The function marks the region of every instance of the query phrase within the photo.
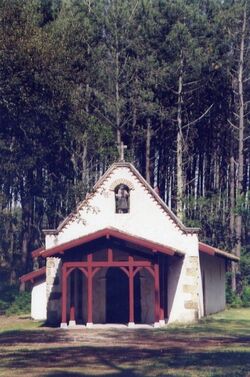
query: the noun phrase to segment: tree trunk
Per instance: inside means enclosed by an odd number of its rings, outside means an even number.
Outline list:
[[[121,123],[120,116],[120,102],[119,83],[119,60],[118,43],[118,39],[116,35],[116,49],[117,47],[115,59],[116,69],[116,80],[115,84],[116,102],[116,127],[117,145],[120,146],[121,144],[121,138],[120,121]]]
[[[150,164],[150,153],[151,135],[151,124],[150,119],[147,119],[147,123],[146,140],[146,180],[150,185],[150,177],[151,173]]]
[[[233,156],[231,156],[230,161],[230,172],[229,176],[230,192],[230,225],[229,223],[230,231],[230,245],[234,245],[235,239],[235,173],[234,175],[235,165]],[[232,263],[231,268],[231,287],[233,292],[237,291],[236,290],[236,268],[237,264],[236,263]]]
[[[182,114],[183,92],[183,64],[184,64],[182,51],[181,50],[180,63],[180,70],[178,82],[178,97],[177,120],[177,127],[178,125],[177,134],[177,215],[180,220],[183,220],[183,210],[184,188],[183,165],[183,145],[182,120]]]
[[[240,52],[238,74],[238,85],[239,107],[239,117],[238,130],[239,128],[238,137],[238,164],[236,184],[236,194],[237,210],[235,222],[235,234],[236,238],[235,251],[236,256],[240,257],[241,253],[241,245],[242,223],[241,207],[244,200],[243,187],[244,156],[244,105],[245,107],[244,100],[243,77],[244,61],[245,42],[246,32],[246,2],[243,11],[243,17],[241,34],[240,47]],[[240,272],[239,268],[239,264],[237,264],[234,269],[235,269],[236,279],[236,289],[239,293],[240,289],[240,285],[237,276]]]

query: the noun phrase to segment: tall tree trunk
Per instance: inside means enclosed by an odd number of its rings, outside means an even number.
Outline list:
[[[230,222],[229,226],[230,230],[230,245],[234,245],[235,233],[235,172],[234,174],[235,168],[234,158],[235,157],[231,156],[230,161],[229,181],[230,193]],[[234,280],[232,277],[232,288],[234,292],[236,289],[236,285],[235,274],[234,276]]]
[[[120,125],[121,121],[120,116],[120,101],[119,82],[119,64],[118,39],[117,34],[116,37],[116,47],[115,64],[116,79],[115,86],[116,106],[116,131],[117,143],[119,147],[121,144],[121,134]]]
[[[150,158],[150,154],[151,136],[151,124],[150,119],[147,119],[147,123],[146,140],[146,181],[150,184],[151,169]]]
[[[29,198],[25,198],[22,202],[22,226],[23,230],[22,231],[21,258],[22,267],[25,272],[27,271],[28,265],[28,259],[29,255],[28,254],[29,248],[31,221],[31,206]],[[20,287],[20,291],[24,291],[25,287],[25,284],[21,283]]]
[[[180,69],[178,83],[178,97],[177,120],[177,128],[178,126],[177,133],[177,215],[182,221],[184,216],[183,211],[184,188],[183,165],[183,145],[182,120],[182,115],[183,93],[183,63],[184,65],[183,54],[181,50],[180,61]]]
[[[242,225],[242,221],[241,206],[244,200],[243,185],[244,159],[244,109],[245,105],[244,100],[243,79],[244,59],[245,46],[246,30],[246,1],[245,3],[243,13],[242,28],[241,33],[240,48],[240,52],[238,74],[238,85],[239,107],[238,120],[239,118],[238,129],[239,129],[238,136],[238,164],[236,184],[236,201],[238,205],[235,222],[235,234],[236,238],[235,251],[236,256],[240,257],[241,253],[241,245]],[[240,287],[239,282],[237,282],[237,276],[240,272],[239,268],[239,264],[233,263],[233,273],[236,280],[236,289],[239,293]]]
[[[136,128],[137,120],[137,111],[136,106],[137,105],[133,104],[132,115],[132,129],[131,146],[131,154],[134,161],[136,157],[135,139]]]

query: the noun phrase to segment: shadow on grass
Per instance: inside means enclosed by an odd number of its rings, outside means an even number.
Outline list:
[[[12,346],[10,345],[16,346],[19,344],[28,343],[26,344],[47,343],[60,342],[60,340],[64,340],[63,333],[61,334],[57,331],[51,329],[51,331],[33,330],[21,330],[5,331],[2,333],[0,333],[0,345]]]
[[[34,350],[21,350],[1,353],[1,368],[9,371],[10,376],[14,370],[17,375],[23,370],[29,370],[31,365],[34,372],[34,377],[40,375],[49,377],[64,376],[77,376],[88,377],[92,376],[121,377],[127,376],[138,377],[149,375],[150,371],[159,371],[160,376],[169,376],[166,371],[173,368],[176,372],[173,376],[186,376],[189,374],[183,374],[185,370],[207,370],[210,368],[214,369],[217,374],[212,374],[212,376],[242,377],[250,370],[250,352],[244,351],[221,350],[213,351],[207,350],[196,352],[176,347],[171,347],[163,349],[150,349],[150,345],[146,345],[142,348],[132,346],[128,347],[95,347],[87,346],[69,347],[68,345],[58,348],[50,348]],[[219,374],[223,370],[225,374]]]
[[[92,377],[96,375],[90,374],[92,375],[79,372],[69,372],[55,371],[45,375],[47,376],[45,377]],[[127,369],[129,370],[118,372],[120,373],[111,373],[103,374],[100,376],[107,377],[144,377],[140,374],[136,373],[131,369]],[[171,376],[174,377],[179,377],[177,376]]]
[[[69,346],[78,344],[84,346],[96,346],[110,347],[114,346],[123,347],[139,347],[144,346],[150,349],[167,349],[172,347],[176,347],[185,350],[199,350],[203,348],[236,346],[249,347],[250,343],[250,336],[231,336],[229,332],[225,337],[225,333],[219,331],[217,335],[213,327],[210,331],[208,328],[203,332],[190,328],[185,328],[177,330],[172,329],[153,331],[155,330],[133,330],[129,329],[123,330],[112,329],[106,330],[93,330],[83,329],[79,330],[43,329],[39,328],[34,330],[23,330],[5,331],[0,334],[0,346],[6,346],[21,347],[25,344],[35,346],[45,344],[52,344],[59,347],[64,347],[66,343]]]

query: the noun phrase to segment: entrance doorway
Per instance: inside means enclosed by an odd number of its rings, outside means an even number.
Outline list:
[[[129,284],[127,275],[119,268],[109,268],[106,275],[106,323],[124,323],[124,324],[129,322]]]

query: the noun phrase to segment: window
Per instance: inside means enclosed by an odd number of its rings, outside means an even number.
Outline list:
[[[123,184],[120,184],[114,189],[115,195],[116,213],[120,213],[120,214],[129,212],[129,199],[130,195],[128,186],[127,186]]]

